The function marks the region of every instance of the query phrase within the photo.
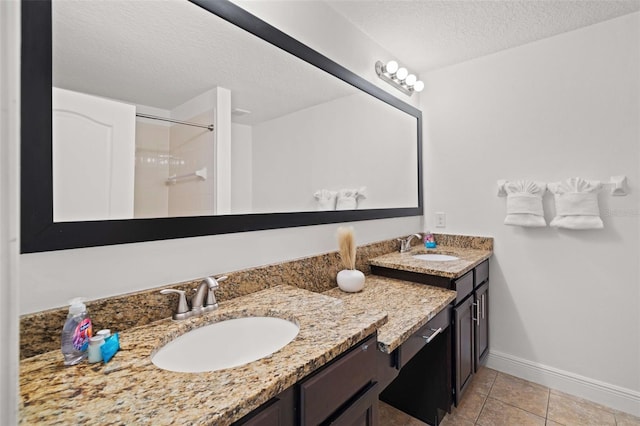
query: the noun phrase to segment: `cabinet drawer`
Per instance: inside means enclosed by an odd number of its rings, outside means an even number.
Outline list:
[[[303,381],[300,386],[301,418],[301,423],[305,425],[316,425],[322,422],[365,387],[375,380],[376,372],[376,337],[372,336],[364,341],[313,376]]]
[[[295,411],[297,407],[297,394],[294,387],[290,387],[262,405],[236,422],[231,426],[293,426],[297,424],[295,416]]]
[[[374,382],[369,385],[366,389],[361,392],[349,406],[340,413],[338,417],[327,423],[331,426],[370,426],[377,425],[377,407],[379,390],[378,384]]]
[[[489,278],[489,261],[487,260],[476,266],[475,271],[475,287],[477,287],[488,280]]]
[[[400,369],[419,351],[434,338],[448,327],[451,322],[451,307],[447,306],[426,324],[409,337],[399,348],[398,361],[398,369]]]
[[[467,272],[467,273],[461,277],[453,281],[454,290],[456,290],[457,294],[455,304],[462,302],[472,291],[474,286],[474,270]]]
[[[281,426],[281,404],[279,400],[275,399],[268,403],[263,407],[259,408],[257,413],[252,413],[250,418],[246,418],[239,422],[233,424],[233,426]]]

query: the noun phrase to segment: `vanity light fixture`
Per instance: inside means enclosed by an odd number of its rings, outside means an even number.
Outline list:
[[[410,74],[406,68],[399,66],[397,62],[392,60],[385,64],[378,60],[375,64],[375,69],[378,76],[383,80],[395,87],[406,95],[411,96],[415,92],[421,92],[424,88],[424,83],[418,80],[414,74]]]

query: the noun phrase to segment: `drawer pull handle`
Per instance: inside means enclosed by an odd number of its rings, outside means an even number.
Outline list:
[[[361,347],[363,351],[367,351],[368,349],[368,344],[363,344]]]
[[[421,337],[425,339],[425,343],[430,343],[436,336],[442,332],[442,327],[441,327],[437,329],[432,329],[430,330],[434,332],[429,336],[423,336]]]

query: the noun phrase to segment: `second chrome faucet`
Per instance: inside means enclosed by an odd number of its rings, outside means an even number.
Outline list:
[[[416,234],[409,235],[409,236],[403,239],[401,238],[397,238],[399,239],[397,240],[401,242],[400,249],[400,253],[404,253],[410,250],[411,248],[411,242],[414,237],[418,237],[416,238],[421,239],[424,237],[420,234],[416,233]]]
[[[179,296],[177,308],[172,316],[174,320],[181,320],[200,315],[204,313],[212,311],[218,308],[214,291],[220,287],[218,283],[227,279],[227,275],[216,278],[212,277],[205,277],[196,289],[196,293],[191,300],[191,309],[186,300],[185,291],[174,289],[164,289],[159,292],[163,294],[177,293]]]

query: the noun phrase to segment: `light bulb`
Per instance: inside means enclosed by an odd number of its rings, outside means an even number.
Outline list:
[[[405,82],[407,86],[413,86],[416,82],[417,78],[415,75],[411,74],[410,74],[406,77]]]
[[[395,74],[398,69],[398,64],[397,62],[392,60],[392,61],[387,62],[387,63],[385,66],[385,71],[389,73],[390,74]]]
[[[397,70],[396,75],[395,75],[398,80],[401,81],[405,80],[408,75],[408,71],[406,68],[402,67]]]
[[[424,88],[424,83],[421,81],[416,81],[414,85],[413,84],[414,91],[419,92],[421,92]]]

